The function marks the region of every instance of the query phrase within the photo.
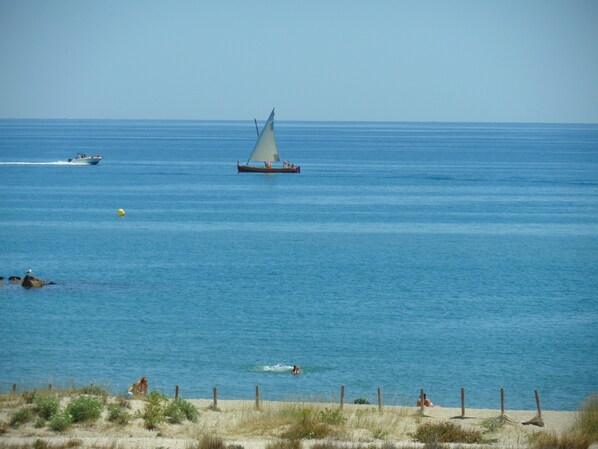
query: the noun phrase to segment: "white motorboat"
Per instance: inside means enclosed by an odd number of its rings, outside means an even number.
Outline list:
[[[99,163],[102,159],[102,156],[98,155],[93,156],[89,156],[83,153],[77,153],[76,157],[68,160],[69,163],[77,165],[95,165]]]

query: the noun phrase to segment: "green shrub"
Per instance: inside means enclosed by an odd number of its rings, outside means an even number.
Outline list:
[[[488,418],[481,421],[480,426],[485,429],[486,432],[495,432],[503,427],[506,423],[506,419],[501,416],[497,416],[499,417]]]
[[[86,395],[105,397],[109,396],[109,392],[105,389],[96,385],[92,384],[90,384],[90,385],[82,387],[76,391],[81,394]]]
[[[425,423],[418,426],[414,436],[415,440],[425,443],[434,443],[438,442],[445,443],[456,443],[477,444],[481,444],[486,442],[481,431],[473,430],[467,430],[451,422],[444,422],[442,423]]]
[[[40,417],[39,417],[36,421],[34,425],[35,428],[41,428],[45,427],[47,422],[46,421],[44,418]]]
[[[165,408],[164,413],[170,423],[175,424],[180,424],[186,419],[192,422],[196,422],[199,416],[199,413],[196,407],[189,402],[181,398],[177,398],[168,404]]]
[[[187,418],[184,412],[178,405],[178,404],[173,401],[164,408],[164,414],[169,423],[174,424],[181,424]]]
[[[10,426],[14,428],[18,428],[22,424],[32,421],[34,416],[33,411],[29,408],[21,408],[15,412],[11,418],[10,422]]]
[[[315,439],[323,438],[330,435],[333,430],[330,425],[317,419],[322,415],[317,414],[312,409],[306,408],[293,413],[297,414],[295,415],[296,422],[283,434],[283,438],[294,439],[300,439],[304,438]]]
[[[144,410],[140,415],[143,419],[145,428],[149,430],[154,430],[165,420],[164,405],[166,398],[154,390],[148,397]]]
[[[34,409],[37,415],[47,420],[51,419],[54,414],[58,412],[59,406],[59,400],[56,395],[48,394],[37,394],[33,397],[32,401],[34,405]]]
[[[121,406],[112,404],[108,406],[108,421],[116,423],[122,425],[128,424],[132,416],[126,409]]]
[[[49,422],[49,428],[55,431],[62,432],[70,428],[73,422],[71,415],[65,411],[61,411],[54,414]]]
[[[370,403],[367,399],[363,398],[356,398],[353,403],[356,404],[364,404],[369,405]]]
[[[327,408],[324,410],[319,412],[318,415],[319,420],[327,424],[336,425],[340,425],[344,424],[347,420],[340,409],[336,409],[332,410]]]
[[[89,396],[81,396],[70,400],[67,406],[65,412],[70,415],[73,423],[78,423],[94,421],[101,417],[103,406],[96,398]]]

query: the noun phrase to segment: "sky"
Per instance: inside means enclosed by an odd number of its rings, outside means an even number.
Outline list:
[[[0,0],[0,118],[248,120],[254,117],[265,119],[274,106],[279,120],[362,121],[598,123],[598,0],[299,0],[253,1],[231,0]]]

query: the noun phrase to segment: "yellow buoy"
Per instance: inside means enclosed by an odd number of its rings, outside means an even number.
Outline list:
[[[118,211],[117,211],[119,216],[121,216],[121,217],[125,215],[125,211],[122,209],[118,209]]]

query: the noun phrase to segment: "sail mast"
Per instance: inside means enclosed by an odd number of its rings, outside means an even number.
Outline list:
[[[256,117],[255,119],[254,117],[255,128],[256,126],[256,131],[258,138],[258,142],[260,135],[259,130]],[[251,159],[251,155],[250,155],[246,163],[248,166]]]

